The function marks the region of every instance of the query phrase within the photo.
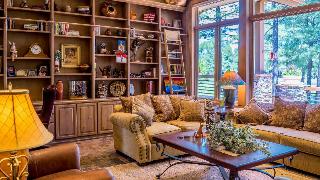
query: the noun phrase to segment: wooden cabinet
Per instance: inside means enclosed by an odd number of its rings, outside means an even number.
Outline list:
[[[110,122],[110,117],[114,110],[114,107],[115,103],[113,102],[101,102],[99,103],[98,104],[98,134],[100,134],[112,132],[113,127],[111,121]]]
[[[77,104],[77,118],[78,124],[77,122],[78,128],[78,136],[82,136],[93,135],[97,134],[97,112],[96,103],[85,103],[81,104]]]
[[[55,114],[56,132],[56,139],[63,139],[77,137],[77,121],[76,104],[68,104],[64,105],[56,105],[55,108]]]

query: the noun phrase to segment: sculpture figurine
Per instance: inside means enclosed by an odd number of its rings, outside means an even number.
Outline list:
[[[194,137],[197,138],[201,138],[205,137],[205,135],[203,131],[204,122],[203,124],[201,121],[199,129],[194,133]]]
[[[105,83],[101,82],[103,83],[99,83],[98,86],[97,94],[97,98],[106,98],[107,96],[108,89]]]
[[[54,68],[55,72],[60,72],[60,63],[62,59],[62,54],[60,50],[57,50],[55,54]]]
[[[107,54],[106,44],[105,43],[101,43],[99,47],[99,53],[102,54]]]
[[[111,68],[112,70],[111,65],[107,65],[109,66],[106,66],[102,69],[100,66],[99,68],[102,74],[102,76],[109,78],[113,77],[112,76],[112,72]]]
[[[153,59],[153,47],[148,47],[146,48],[145,49],[145,58],[146,62],[152,63]]]
[[[27,0],[22,0],[21,4],[20,5],[21,8],[28,8]]]
[[[133,39],[131,44],[130,49],[133,53],[131,54],[133,54],[131,58],[131,61],[136,61],[136,57],[138,49],[142,46],[145,42],[139,38],[134,38],[136,39]]]
[[[10,42],[9,40],[10,50],[10,55],[12,59],[12,61],[16,60],[14,59],[18,57],[18,52],[16,47],[15,42]]]
[[[101,12],[104,16],[111,17],[115,17],[117,13],[116,7],[109,1],[105,1],[102,5],[101,8]]]

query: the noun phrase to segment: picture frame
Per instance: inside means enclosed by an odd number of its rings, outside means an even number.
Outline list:
[[[32,69],[28,70],[28,76],[37,76],[36,70]]]
[[[81,57],[81,48],[79,45],[75,44],[62,44],[61,47],[62,54],[62,58],[61,67],[66,68],[78,68],[81,62],[80,63]]]
[[[43,76],[47,76],[48,72],[48,70],[47,66],[40,66],[38,72],[38,76],[45,77]]]

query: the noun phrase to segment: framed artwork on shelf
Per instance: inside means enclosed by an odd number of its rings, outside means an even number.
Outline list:
[[[79,45],[75,44],[62,44],[61,48],[62,52],[62,58],[61,67],[66,68],[78,68],[80,64],[81,49]]]

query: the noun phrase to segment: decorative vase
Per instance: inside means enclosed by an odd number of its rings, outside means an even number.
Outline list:
[[[60,80],[58,80],[56,84],[57,93],[56,96],[56,100],[62,100],[63,98],[63,82]]]
[[[225,104],[226,108],[233,108],[235,103],[235,88],[225,88],[224,91]]]
[[[111,17],[115,17],[117,13],[117,11],[115,7],[116,6],[113,6],[111,2],[106,1],[102,4],[101,8],[101,12],[104,16]]]

